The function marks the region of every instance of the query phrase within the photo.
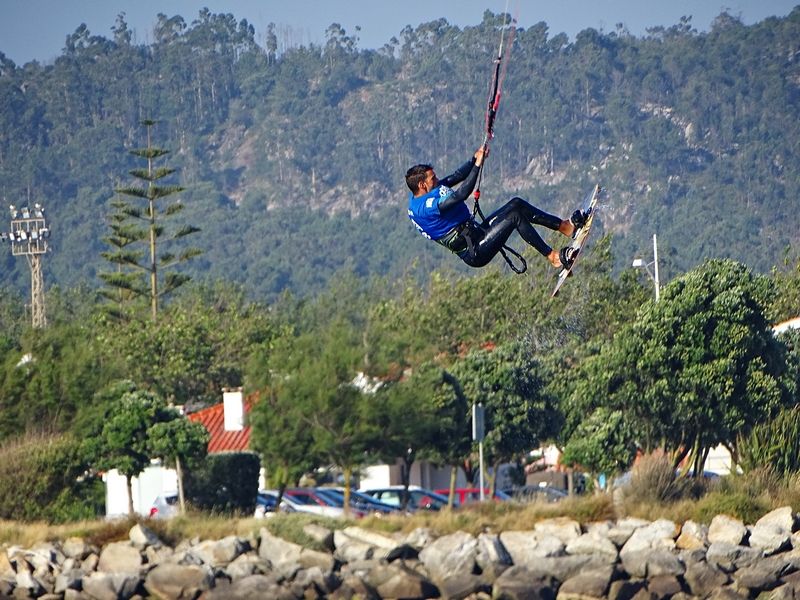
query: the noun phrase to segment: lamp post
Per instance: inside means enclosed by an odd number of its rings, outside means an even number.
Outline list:
[[[653,234],[653,253],[654,259],[651,263],[646,263],[640,258],[635,258],[633,261],[632,266],[636,268],[644,268],[648,275],[650,276],[654,283],[655,289],[655,299],[658,303],[660,296],[660,289],[659,274],[658,261],[657,238],[656,234]],[[652,274],[649,267],[652,265],[654,267],[654,271]]]
[[[50,234],[44,215],[44,209],[39,203],[35,203],[32,210],[27,205],[18,210],[13,204],[9,206],[11,217],[11,227],[10,232],[0,234],[2,241],[10,241],[13,256],[26,256],[31,272],[31,308],[32,324],[34,328],[41,328],[46,326],[46,321],[43,277],[42,273],[41,258],[48,250],[48,241]]]

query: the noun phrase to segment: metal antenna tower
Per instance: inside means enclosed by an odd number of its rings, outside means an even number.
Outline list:
[[[42,255],[48,251],[48,239],[50,235],[50,231],[45,220],[44,209],[39,203],[35,203],[32,210],[26,206],[18,209],[13,205],[9,206],[11,217],[11,232],[0,234],[1,241],[10,241],[13,256],[23,255],[27,258],[31,273],[31,307],[32,327],[37,328],[42,328],[46,326],[46,316],[44,294],[44,287],[41,261]]]

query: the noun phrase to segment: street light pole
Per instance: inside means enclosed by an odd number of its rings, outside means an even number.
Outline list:
[[[653,253],[654,259],[651,263],[646,263],[640,258],[635,258],[633,261],[632,266],[636,268],[644,268],[648,275],[653,280],[655,289],[655,301],[658,302],[660,298],[660,285],[658,259],[657,235],[653,233]],[[654,268],[654,272],[652,274],[649,268],[652,264]]]
[[[48,239],[50,235],[50,231],[45,220],[44,209],[39,203],[35,203],[33,209],[26,206],[18,210],[13,204],[9,206],[11,217],[11,232],[0,234],[1,240],[10,242],[13,256],[23,255],[27,259],[31,272],[31,307],[32,327],[37,328],[43,328],[47,325],[45,308],[43,276],[42,271],[41,258],[48,250]]]

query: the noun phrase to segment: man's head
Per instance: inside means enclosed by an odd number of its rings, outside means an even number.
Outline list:
[[[414,196],[418,196],[428,192],[438,184],[438,180],[431,165],[423,164],[418,164],[407,170],[406,177],[406,183]]]

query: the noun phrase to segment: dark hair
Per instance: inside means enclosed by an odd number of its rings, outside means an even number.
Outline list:
[[[427,172],[433,170],[433,166],[426,164],[418,164],[408,169],[405,177],[407,185],[413,194],[417,194],[419,183],[425,180]]]

